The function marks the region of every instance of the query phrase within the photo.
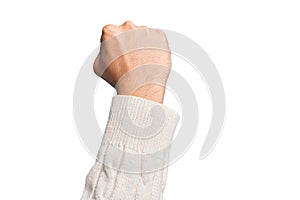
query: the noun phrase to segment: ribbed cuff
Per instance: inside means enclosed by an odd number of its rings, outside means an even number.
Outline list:
[[[162,104],[149,100],[133,96],[122,95],[118,95],[113,97],[109,116],[105,132],[99,152],[97,157],[98,161],[112,168],[120,170],[134,173],[149,172],[161,169],[168,165],[168,157],[173,135],[175,131],[179,118],[177,112]]]
[[[107,126],[105,131],[105,135],[104,139],[108,141],[112,145],[116,147],[124,147],[136,153],[151,153],[162,149],[170,144],[178,122],[179,116],[177,112],[162,104],[149,100],[134,96],[120,95],[115,95],[112,100],[111,108]]]

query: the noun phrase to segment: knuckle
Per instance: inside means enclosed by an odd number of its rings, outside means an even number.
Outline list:
[[[126,19],[125,24],[133,24],[133,22],[129,20],[127,20]]]
[[[133,22],[129,20],[125,21],[124,25],[126,26],[133,27],[135,26]]]
[[[108,24],[104,26],[102,30],[104,32],[108,32],[112,30],[113,30],[113,25],[109,24]]]
[[[139,26],[139,28],[149,29],[148,28],[147,26]]]

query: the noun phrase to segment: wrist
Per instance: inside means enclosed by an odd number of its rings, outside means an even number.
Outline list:
[[[120,91],[118,91],[116,92],[120,95],[126,95],[135,96],[149,100],[160,103],[162,104],[163,102],[165,91],[165,86],[161,85],[153,84],[150,84],[143,86],[135,90],[133,93],[129,94],[125,94]]]

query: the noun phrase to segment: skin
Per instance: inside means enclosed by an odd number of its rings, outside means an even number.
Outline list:
[[[163,102],[166,86],[166,81],[162,84],[149,83],[140,87],[138,85],[136,90],[133,91],[129,94],[127,94],[119,88],[126,87],[126,85],[121,85],[121,87],[116,88],[115,86],[124,74],[140,66],[147,64],[158,64],[170,70],[171,66],[171,56],[170,52],[153,49],[142,49],[137,51],[131,52],[118,58],[112,63],[108,67],[104,72],[105,73],[100,73],[101,68],[99,60],[101,54],[99,54],[94,63],[94,70],[96,74],[102,78],[116,89],[118,95],[130,95],[139,97],[160,103],[164,103]],[[103,27],[102,31],[101,42],[109,39],[123,32],[134,30],[139,28],[148,29],[148,27],[144,26],[136,26],[132,21],[127,21],[119,26],[109,24]],[[161,32],[162,37],[164,37],[164,42],[168,43],[167,39],[164,33],[158,30],[157,31]],[[170,73],[166,73],[162,79],[167,80]],[[142,74],[145,76],[152,76],[157,72],[151,74]]]

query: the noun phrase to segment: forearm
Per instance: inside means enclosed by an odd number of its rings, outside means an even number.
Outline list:
[[[170,145],[179,117],[176,112],[162,104],[164,98],[166,83],[170,72],[171,64],[171,55],[166,36],[163,31],[141,27],[137,27],[132,22],[128,21],[120,26],[108,25],[103,28],[100,51],[94,63],[94,70],[96,74],[105,80],[116,89],[118,95],[113,98],[109,117],[97,160],[87,177],[86,184],[82,200],[157,200],[161,199],[166,179]]]

